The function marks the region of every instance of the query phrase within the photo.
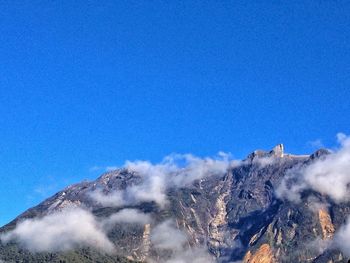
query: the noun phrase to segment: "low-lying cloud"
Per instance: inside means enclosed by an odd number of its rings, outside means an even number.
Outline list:
[[[289,171],[276,192],[279,197],[287,199],[291,201],[299,202],[301,194],[304,190],[310,189],[330,197],[336,202],[349,201],[350,197],[349,184],[350,186],[350,138],[345,135],[340,133],[337,136],[340,148],[330,154],[319,159],[309,165],[295,168]]]
[[[33,252],[56,252],[72,250],[77,248],[86,247],[92,247],[110,254],[116,253],[116,249],[113,243],[108,238],[107,233],[119,223],[136,224],[144,225],[153,222],[151,216],[143,213],[135,209],[124,209],[108,217],[102,218],[96,218],[90,211],[77,207],[70,207],[36,219],[27,219],[18,223],[15,229],[0,236],[1,241],[5,243],[12,241],[17,242],[20,246]],[[214,262],[212,258],[205,247],[190,247],[188,241],[188,237],[184,232],[177,228],[175,222],[171,220],[167,220],[153,227],[150,237],[150,241],[157,251],[167,250],[165,259],[161,257],[161,262],[170,263],[185,263],[189,262],[202,263],[210,263]],[[159,262],[159,259],[150,259],[150,262]]]
[[[346,257],[350,257],[350,217],[348,217],[345,224],[342,225],[336,232],[333,239],[329,240],[323,240],[319,238],[315,240],[309,244],[307,246],[320,254],[321,254],[328,249],[339,249]]]
[[[50,252],[71,250],[80,247],[89,246],[110,253],[116,252],[113,242],[108,239],[108,232],[118,224],[123,223],[144,225],[153,222],[151,216],[134,209],[124,209],[106,218],[97,218],[89,211],[80,207],[71,207],[56,211],[41,218],[26,219],[18,223],[15,229],[0,236],[1,242],[15,241],[23,247],[33,252],[51,251]],[[153,201],[163,208],[168,202],[166,191],[171,187],[183,187],[211,175],[223,175],[227,170],[229,166],[234,164],[228,154],[220,153],[215,158],[200,158],[189,154],[183,155],[176,154],[166,157],[160,164],[155,164],[145,161],[126,162],[124,167],[140,176],[140,183],[129,186],[123,190],[114,190],[106,193],[100,188],[88,193],[89,197],[104,206],[121,206],[139,203],[145,201]],[[152,233],[152,242],[157,249],[167,249],[173,251],[171,258],[165,259],[171,262],[187,262],[190,257],[196,260],[202,255],[206,259],[208,255],[205,249],[194,248],[189,250],[187,243],[187,236],[170,222],[167,221],[155,227]],[[180,261],[185,258],[187,261]],[[201,262],[211,262],[202,260]]]
[[[296,167],[288,171],[284,179],[276,191],[278,197],[297,203],[301,201],[301,195],[303,191],[312,190],[326,196],[330,197],[336,203],[346,202],[350,201],[350,137],[340,133],[336,136],[339,144],[339,148],[307,165]],[[336,232],[333,240],[322,240],[318,239],[308,246],[313,246],[315,250],[318,249],[320,253],[329,248],[339,248],[346,256],[350,256],[350,216],[344,225],[341,226]],[[320,203],[319,200],[311,196],[308,199],[310,209],[316,211],[323,209],[330,205],[327,203]]]
[[[72,249],[76,247],[85,246],[91,246],[112,254],[114,247],[93,215],[89,212],[80,208],[71,208],[42,217],[44,218],[31,219],[27,219],[17,224],[16,228],[12,231],[6,233],[1,236],[1,240],[6,243],[12,240],[16,241],[22,246],[34,252],[51,251],[64,251]]]
[[[119,212],[111,215],[111,216],[107,218],[102,221],[103,229],[106,230],[112,229],[114,225],[120,223],[137,224],[144,225],[153,221],[150,215],[148,214],[143,213],[135,209],[124,209]]]
[[[175,223],[171,220],[167,220],[157,226],[152,230],[151,237],[152,244],[153,244],[155,248],[160,249],[169,249],[178,251],[183,249],[184,243],[186,243],[187,239],[186,235],[181,231],[175,227]]]
[[[263,168],[265,167],[273,164],[276,163],[277,160],[275,156],[268,156],[266,157],[254,158],[253,161],[254,164],[257,164],[261,167],[259,168]]]
[[[190,263],[188,262],[195,263],[213,263],[215,262],[206,249],[202,248],[194,248],[192,249],[188,249],[177,253],[171,258],[166,261],[166,263]]]
[[[120,206],[125,205],[128,203],[127,200],[128,199],[122,195],[125,195],[125,191],[114,191],[107,194],[103,193],[100,189],[97,189],[97,190],[89,192],[89,197],[98,203],[102,204],[103,206],[112,207],[116,207]]]
[[[90,198],[104,206],[119,206],[133,204],[140,202],[148,202],[153,201],[157,203],[160,207],[164,207],[168,202],[166,194],[166,190],[172,187],[182,187],[187,186],[197,180],[213,175],[221,175],[225,173],[230,165],[235,165],[234,161],[230,160],[230,155],[220,152],[215,158],[201,158],[188,154],[183,155],[175,154],[165,157],[161,163],[157,164],[153,164],[148,161],[134,161],[136,162],[127,161],[124,167],[138,174],[143,179],[140,184],[130,186],[124,190],[114,191],[107,194],[98,189],[91,193]]]
[[[166,250],[172,252],[166,258],[162,258],[160,262],[171,263],[186,263],[190,262],[195,263],[212,263],[214,262],[213,258],[205,247],[190,247],[188,241],[188,237],[184,232],[177,228],[175,222],[171,220],[166,220],[154,228],[151,233],[151,241],[154,246],[157,250]]]
[[[15,229],[1,235],[0,238],[2,242],[6,243],[10,241],[16,241],[23,247],[33,252],[43,252],[45,251],[54,252],[71,250],[75,248],[87,246],[101,250],[107,253],[114,253],[115,249],[114,244],[108,239],[107,234],[110,229],[117,223],[139,224],[143,224],[151,222],[151,216],[134,209],[124,209],[106,218],[96,218],[90,211],[77,207],[71,207],[52,213],[41,218],[31,219],[26,219],[18,223]]]
[[[334,242],[335,246],[339,248],[347,257],[350,257],[350,216],[347,220],[347,221],[337,232],[334,238]]]

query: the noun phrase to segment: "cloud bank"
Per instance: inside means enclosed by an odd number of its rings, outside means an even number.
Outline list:
[[[109,253],[114,252],[114,246],[109,240],[101,227],[92,214],[89,212],[80,208],[71,208],[48,215],[42,218],[25,220],[19,223],[14,230],[4,234],[1,236],[1,240],[6,243],[12,240],[16,241],[22,246],[34,252],[53,251],[64,251],[72,249],[76,247],[85,246],[89,246],[97,248]]]
[[[184,245],[187,241],[187,238],[185,234],[181,231],[175,227],[175,223],[171,220],[167,220],[157,226],[152,230],[151,237],[151,241],[155,248],[160,249],[169,249],[179,251],[177,250],[182,250]]]
[[[120,223],[137,224],[144,225],[153,221],[150,215],[148,214],[143,213],[135,209],[124,209],[119,212],[111,215],[111,216],[107,218],[102,221],[103,228],[105,231],[108,230],[112,229],[115,224]]]
[[[67,251],[88,246],[110,254],[116,253],[116,249],[114,245],[108,238],[107,234],[117,223],[130,224],[138,224],[143,225],[153,222],[151,216],[143,213],[135,209],[124,209],[106,218],[97,218],[90,212],[78,207],[71,207],[53,213],[37,219],[27,219],[18,223],[15,229],[0,236],[1,241],[5,243],[12,241],[16,241],[20,246],[33,252],[54,252]],[[187,235],[176,227],[175,222],[171,220],[167,220],[155,226],[151,231],[150,240],[156,250],[167,250],[167,256],[159,259],[150,259],[150,262],[154,262],[177,263],[185,263],[189,262],[200,263],[213,263],[212,258],[204,247],[189,247]]]
[[[88,194],[90,198],[98,203],[102,204],[104,206],[111,207],[115,207],[122,206],[128,204],[127,199],[124,195],[125,195],[125,191],[114,191],[107,194],[103,193],[100,189],[97,189],[97,190],[89,192]]]
[[[154,223],[149,215],[134,209],[124,209],[106,218],[97,218],[89,211],[80,207],[71,207],[55,211],[41,218],[27,219],[18,223],[15,229],[0,236],[2,242],[16,241],[23,247],[33,252],[51,251],[49,252],[65,251],[86,246],[93,247],[108,253],[114,253],[116,250],[113,243],[108,238],[107,234],[117,223],[142,224]],[[215,158],[201,158],[188,154],[182,155],[174,154],[166,157],[161,163],[155,164],[145,161],[126,162],[124,168],[134,172],[141,178],[141,184],[132,185],[121,191],[112,191],[105,195],[101,188],[89,193],[90,198],[105,206],[120,206],[134,204],[144,201],[153,201],[163,208],[168,202],[166,191],[171,187],[184,187],[200,179],[213,175],[223,175],[227,170],[229,166],[234,164],[228,154],[220,153]],[[200,249],[182,249],[187,242],[187,236],[181,231],[168,222],[155,226],[152,236],[152,241],[157,248],[175,251],[169,259],[173,262],[181,262],[182,258],[188,258],[195,254],[194,258],[199,258],[199,254],[203,254]]]
[[[96,248],[110,254],[115,252],[114,244],[107,238],[107,233],[116,223],[141,224],[151,222],[151,216],[134,209],[124,209],[106,218],[101,218],[97,219],[92,213],[84,209],[77,207],[70,207],[36,219],[27,219],[18,223],[15,229],[0,236],[1,241],[5,243],[12,241],[16,241],[23,247],[33,252],[43,252],[45,251],[54,252],[71,250],[75,248],[87,246]]]
[[[299,202],[301,193],[305,190],[310,189],[330,197],[336,202],[350,201],[350,193],[349,189],[350,181],[350,138],[342,133],[340,133],[336,136],[341,147],[334,152],[317,160],[309,165],[290,170],[275,193],[281,198],[285,198],[291,201]]]
[[[134,161],[136,162],[127,161],[123,167],[138,174],[143,179],[140,184],[130,186],[124,190],[116,191],[105,194],[98,189],[89,195],[92,199],[104,206],[119,206],[133,204],[140,202],[148,202],[153,201],[157,203],[160,207],[164,207],[168,202],[166,191],[171,187],[184,187],[189,185],[196,180],[202,179],[211,175],[221,175],[225,173],[229,166],[237,164],[235,161],[230,160],[230,155],[220,152],[215,158],[201,158],[188,154],[183,155],[175,154],[165,157],[161,163],[157,164],[153,164],[148,161]]]
[[[151,235],[151,241],[154,246],[157,250],[164,250],[171,251],[170,255],[165,258],[161,258],[161,262],[170,263],[186,263],[190,262],[195,263],[212,263],[214,262],[213,258],[205,247],[190,247],[188,241],[187,235],[182,231],[177,228],[174,221],[170,220],[166,220],[158,225],[152,230]]]
[[[297,203],[301,201],[301,195],[304,190],[312,190],[329,197],[336,203],[346,202],[350,202],[350,137],[339,132],[337,139],[339,146],[336,150],[327,155],[321,157],[309,165],[297,167],[289,170],[284,179],[276,191],[278,197]],[[337,230],[332,241],[328,240],[315,240],[311,245],[320,250],[320,253],[329,248],[339,248],[346,256],[350,257],[350,216],[345,223]],[[322,208],[329,206],[329,204],[319,203],[319,201],[313,197],[309,197],[310,209],[316,211]]]
[[[337,232],[334,238],[334,242],[335,246],[339,248],[347,257],[350,257],[350,216],[347,220],[347,221]]]
[[[106,218],[97,218],[90,212],[81,208],[75,207],[61,210],[37,219],[27,219],[18,223],[15,229],[0,236],[1,241],[5,243],[12,241],[16,241],[20,246],[33,252],[55,252],[66,251],[87,246],[92,247],[110,254],[116,253],[116,249],[113,243],[108,239],[107,234],[117,223],[138,224],[142,225],[153,222],[151,216],[134,209],[124,209]],[[150,262],[181,263],[193,262],[196,263],[210,263],[214,262],[205,247],[190,247],[188,241],[187,235],[176,227],[175,222],[171,220],[167,220],[155,226],[151,231],[150,240],[155,249],[162,251],[166,250],[167,253],[159,259],[150,259]]]

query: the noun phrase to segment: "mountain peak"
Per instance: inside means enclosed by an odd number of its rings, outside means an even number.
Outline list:
[[[195,180],[182,183],[181,179],[168,182],[168,174],[162,175],[155,169],[147,171],[147,175],[143,175],[130,168],[122,168],[107,172],[94,181],[76,184],[66,188],[35,207],[28,210],[4,227],[0,228],[0,262],[70,262],[77,258],[81,262],[145,262],[176,262],[172,258],[192,262],[194,257],[199,257],[198,262],[257,262],[305,262],[304,254],[320,263],[339,262],[330,260],[344,258],[342,253],[332,247],[321,251],[309,248],[310,237],[332,243],[337,237],[336,231],[342,231],[338,222],[347,222],[349,202],[328,204],[331,197],[325,196],[312,188],[304,188],[305,168],[309,165],[324,165],[321,160],[331,153],[323,148],[310,155],[294,155],[284,152],[284,144],[278,144],[270,150],[256,150],[238,164],[222,170],[215,162],[213,169],[206,163],[201,163],[185,175]],[[104,249],[105,244],[110,244],[114,249],[110,256]],[[177,242],[168,242],[168,236],[163,236],[164,231],[175,237]],[[46,234],[47,245],[43,250],[42,234]],[[208,169],[215,172],[204,176],[203,171]],[[286,185],[295,183],[295,189]],[[51,229],[58,229],[53,235]],[[166,247],[162,247],[162,242],[166,242]]]
[[[249,154],[247,158],[250,159],[258,158],[271,157],[271,156],[276,157],[284,157],[284,145],[282,144],[277,144],[271,151],[257,150],[256,150],[250,154]]]
[[[270,151],[270,155],[271,154],[278,157],[283,157],[284,155],[284,146],[283,144],[279,144],[277,145]]]

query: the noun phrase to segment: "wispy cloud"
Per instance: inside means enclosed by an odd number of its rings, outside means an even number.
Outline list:
[[[346,256],[350,257],[350,216],[347,220],[347,221],[337,232],[334,238],[334,243],[336,247],[340,248],[340,249]]]
[[[182,250],[185,243],[186,243],[187,239],[186,235],[181,231],[175,227],[175,223],[171,220],[168,220],[163,222],[157,226],[152,230],[151,237],[152,244],[158,249],[165,249],[178,250],[176,251]]]
[[[151,216],[134,209],[124,209],[106,218],[96,218],[90,211],[77,207],[69,207],[45,216],[41,218],[31,219],[26,219],[18,223],[15,229],[6,233],[0,235],[1,241],[6,243],[10,241],[16,241],[21,246],[31,251],[36,252],[50,251],[50,252],[70,250],[79,247],[90,246],[108,253],[114,253],[115,249],[114,245],[108,238],[107,234],[110,229],[118,223],[129,224],[143,224],[151,222]]]
[[[149,214],[143,213],[135,209],[124,209],[106,218],[96,218],[90,211],[77,207],[72,207],[35,219],[27,219],[18,223],[15,229],[6,233],[0,235],[1,241],[5,243],[12,241],[16,241],[20,246],[33,252],[51,252],[66,251],[81,247],[88,246],[93,247],[104,252],[112,254],[116,252],[115,245],[108,239],[108,232],[118,224],[138,224],[142,225],[154,222]],[[155,226],[151,232],[150,240],[157,251],[161,251],[166,250],[167,253],[161,254],[161,258],[154,259],[150,258],[150,262],[181,263],[193,262],[198,263],[210,263],[214,262],[206,247],[190,247],[186,233],[176,227],[175,222],[171,220],[167,220]]]
[[[1,235],[1,240],[4,242],[15,240],[22,246],[34,252],[49,251],[63,251],[72,249],[76,247],[85,246],[91,246],[110,253],[114,251],[114,247],[105,234],[92,214],[89,212],[80,208],[72,208],[61,211],[46,216],[42,218],[24,220],[18,224],[14,230]]]
[[[269,165],[271,165],[277,162],[277,159],[273,156],[270,156],[266,157],[254,158],[253,161],[254,164],[258,164],[260,167],[261,168],[265,167]]]
[[[156,249],[161,250],[166,250],[171,253],[164,258],[161,259],[161,262],[170,263],[185,263],[189,262],[198,263],[212,263],[214,262],[213,258],[205,247],[190,247],[188,243],[188,239],[186,234],[182,231],[177,228],[174,221],[170,220],[166,220],[154,228],[151,233],[151,239],[152,243]]]
[[[289,171],[277,190],[277,195],[282,198],[286,198],[292,201],[298,202],[303,191],[307,189],[310,189],[326,195],[333,199],[335,202],[348,201],[350,200],[350,191],[349,193],[350,178],[349,174],[350,168],[350,138],[340,132],[337,137],[340,147],[332,153],[317,160],[309,165],[305,166],[297,167]]]
[[[103,193],[101,189],[97,189],[88,193],[89,197],[98,203],[102,204],[103,206],[112,207],[116,207],[121,206],[127,204],[126,200],[128,199],[122,195],[126,194],[125,193],[125,191],[114,191],[110,193],[107,194]]]
[[[113,228],[117,223],[137,224],[144,225],[152,222],[152,217],[148,214],[143,213],[135,209],[124,209],[119,212],[114,214],[107,218],[102,221],[103,229],[105,230],[109,230]]]
[[[301,195],[304,190],[312,190],[327,196],[337,203],[350,201],[350,137],[340,132],[337,136],[339,147],[327,155],[321,157],[310,164],[297,167],[290,170],[281,183],[276,192],[278,197],[297,203],[301,201]],[[336,233],[333,240],[322,240],[318,239],[308,246],[312,246],[321,253],[326,249],[335,247],[341,250],[346,256],[350,256],[350,216],[344,225],[339,228]],[[313,197],[309,197],[308,201],[310,209],[315,210],[323,209],[330,204],[319,203],[319,200]]]
[[[168,202],[166,194],[166,190],[172,187],[182,187],[187,186],[196,180],[204,178],[211,175],[222,175],[227,171],[228,167],[237,164],[230,159],[230,155],[220,152],[216,157],[210,158],[200,158],[190,154],[181,155],[175,154],[165,157],[161,163],[153,164],[148,161],[126,161],[124,167],[136,173],[142,178],[142,183],[130,186],[124,190],[111,192],[107,194],[102,193],[99,189],[89,195],[96,201],[105,206],[117,206],[135,203],[145,201],[155,201],[160,207],[164,207]]]

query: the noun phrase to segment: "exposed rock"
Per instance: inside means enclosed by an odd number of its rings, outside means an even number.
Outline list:
[[[215,207],[216,212],[212,220],[209,225],[209,232],[208,230],[210,240],[209,241],[210,245],[217,248],[224,245],[225,239],[225,234],[226,232],[225,227],[227,224],[227,208],[225,199],[229,196],[232,183],[232,177],[228,178],[230,179],[225,180],[221,189],[222,193],[220,193],[216,200]],[[220,256],[219,250],[215,250],[216,252],[216,256]]]
[[[331,239],[336,229],[345,221],[350,212],[350,203],[332,204],[328,209],[312,210],[308,203],[310,199],[322,203],[328,198],[311,191],[304,191],[298,204],[276,198],[275,190],[287,173],[313,162],[329,153],[321,150],[311,155],[293,155],[285,153],[283,145],[279,144],[270,151],[255,151],[239,164],[229,168],[225,174],[213,174],[195,181],[185,187],[175,187],[167,189],[166,196],[169,201],[165,207],[160,207],[154,202],[143,202],[117,207],[105,206],[91,199],[90,194],[98,188],[105,195],[124,190],[129,187],[142,183],[142,176],[128,169],[119,169],[104,174],[95,181],[72,185],[25,212],[9,224],[2,228],[0,232],[9,231],[15,227],[17,222],[30,218],[42,217],[52,212],[59,211],[68,206],[87,207],[98,220],[108,217],[124,208],[131,208],[139,210],[152,218],[152,224],[141,225],[127,224],[118,224],[108,233],[108,237],[116,245],[118,254],[133,260],[146,261],[159,257],[163,254],[155,249],[150,239],[151,226],[172,218],[178,228],[186,234],[187,239],[186,244],[187,248],[207,247],[209,252],[221,263],[240,261],[247,263],[298,262],[346,262],[340,251],[331,249],[319,250],[310,247],[313,241],[319,239]],[[51,262],[43,260],[41,255],[24,250],[16,244],[0,244],[0,258],[12,262],[24,262],[29,257],[35,260],[30,262]],[[91,248],[84,248],[76,253],[91,256]],[[106,261],[106,256],[99,255],[99,262],[121,262],[119,261]],[[59,258],[62,254],[52,252],[50,256]]]
[[[142,240],[141,254],[140,257],[136,258],[137,260],[144,261],[148,258],[150,250],[151,242],[150,240],[151,226],[150,224],[146,224],[144,227],[144,230]]]
[[[243,260],[244,263],[274,263],[276,262],[271,248],[268,244],[262,244],[256,252],[252,254],[250,251],[248,251]]]
[[[319,209],[318,214],[319,220],[322,230],[322,239],[324,240],[328,239],[332,239],[335,231],[334,225],[332,223],[331,217],[326,209],[322,208],[323,209]]]
[[[282,157],[280,158],[284,157],[284,146],[283,144],[279,144],[275,146],[270,153],[275,156],[280,157]]]

